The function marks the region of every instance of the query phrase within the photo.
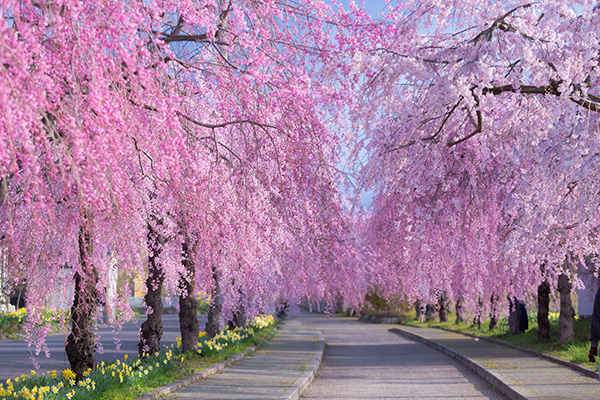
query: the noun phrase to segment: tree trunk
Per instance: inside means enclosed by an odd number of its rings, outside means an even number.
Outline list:
[[[415,309],[416,313],[416,320],[419,321],[420,321],[422,313],[421,307],[421,303],[419,299],[417,299],[414,304]]]
[[[574,339],[575,339],[574,330],[574,318],[575,312],[572,304],[571,291],[571,285],[568,278],[565,274],[561,274],[558,279],[558,290],[560,294],[560,313],[559,318],[560,338],[559,343],[565,343]]]
[[[538,314],[537,318],[538,324],[538,339],[545,341],[550,339],[550,324],[548,316],[549,314],[550,292],[550,285],[545,279],[538,287]]]
[[[455,323],[458,324],[464,323],[463,310],[463,303],[464,301],[462,295],[459,295],[456,301],[455,310],[456,308],[456,318]]]
[[[439,318],[440,322],[447,322],[447,301],[448,301],[446,296],[445,293],[440,295],[439,300]]]
[[[75,272],[75,288],[74,299],[71,311],[72,332],[67,339],[65,348],[71,369],[76,375],[78,380],[84,377],[83,373],[89,370],[95,370],[96,366],[95,354],[96,348],[96,340],[92,330],[97,297],[97,289],[98,275],[96,270],[92,264],[93,244],[91,237],[89,216],[87,215],[79,232],[79,260],[83,274]]]
[[[490,299],[491,304],[489,330],[490,330],[494,329],[498,324],[498,315],[497,308],[498,296],[496,295],[492,295]]]
[[[147,320],[141,325],[140,341],[138,345],[138,351],[140,358],[144,359],[149,355],[153,355],[160,351],[160,342],[163,332],[162,312],[163,308],[162,297],[161,297],[164,278],[163,271],[158,259],[163,247],[165,240],[151,223],[148,223],[148,261],[149,273],[146,281],[147,293],[144,298],[147,309]],[[156,224],[161,224],[159,219]]]
[[[195,264],[193,257],[195,253],[197,242],[191,243],[192,239],[187,236],[182,245],[183,264],[187,272],[187,276],[181,276],[179,284],[181,291],[179,303],[179,320],[182,343],[182,354],[195,349],[198,342],[199,326],[197,315],[197,301],[195,295]]]
[[[520,304],[516,297],[511,298],[513,299],[509,298],[509,329],[508,334],[516,335],[520,333],[520,327],[521,309]]]
[[[238,327],[242,328],[246,326],[247,324],[247,319],[244,306],[241,303],[239,307],[235,312],[233,316],[232,320],[228,321],[228,325],[230,330],[232,330]]]
[[[212,265],[212,271],[213,277],[215,284],[211,298],[211,302],[207,316],[207,320],[205,328],[207,339],[210,339],[217,335],[221,331],[220,324],[220,318],[222,306],[221,301],[221,293],[219,279],[217,270],[215,265]]]
[[[481,300],[481,298],[478,299],[477,313],[474,319],[474,323],[477,327],[478,330],[481,330],[482,315],[483,309],[483,304]]]

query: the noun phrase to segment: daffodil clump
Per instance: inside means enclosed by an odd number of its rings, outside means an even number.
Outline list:
[[[179,355],[174,355],[172,350],[165,350],[143,361],[141,359],[129,360],[129,356],[125,355],[124,361],[119,360],[109,363],[101,362],[95,371],[87,370],[81,380],[76,380],[76,375],[70,368],[60,372],[54,370],[44,374],[38,374],[33,370],[30,375],[23,375],[12,380],[8,380],[5,385],[0,384],[0,400],[45,400],[63,399],[76,400],[80,399],[91,400],[99,398],[107,391],[124,387],[129,387],[162,375],[174,368],[174,362],[183,358]]]
[[[18,310],[8,313],[0,313],[0,332],[11,333],[11,331],[20,330],[22,326],[26,323],[28,314],[25,308],[19,308]],[[55,323],[55,326],[66,326],[70,318],[70,310],[60,310],[44,309],[41,314],[42,318],[41,325],[45,325],[49,323]]]
[[[199,336],[199,342],[197,345],[197,353],[206,356],[216,355],[223,350],[235,345],[236,343],[244,341],[254,337],[255,332],[269,327],[275,323],[274,317],[271,315],[259,315],[250,323],[245,327],[238,327],[233,330],[226,329],[211,339],[207,340],[202,340],[202,338],[205,334],[205,332],[201,332]]]
[[[88,370],[83,375],[82,379],[77,380],[75,373],[69,369],[62,371],[53,370],[40,375],[33,370],[29,376],[25,374],[8,381],[4,384],[0,384],[0,400],[56,400],[60,399],[79,400],[92,400],[101,398],[106,392],[138,386],[142,386],[156,378],[164,376],[168,372],[172,370],[185,359],[179,347],[171,346],[154,355],[144,354],[142,358],[131,358],[125,354],[123,361],[119,360],[109,363],[101,362],[95,371]],[[256,317],[246,328],[237,328],[233,330],[226,330],[210,340],[204,340],[205,332],[200,332],[197,351],[201,356],[210,355],[217,355],[222,351],[229,348],[239,342],[252,339],[257,332],[269,327],[275,323],[273,316],[262,316]]]
[[[551,324],[557,323],[559,321],[560,313],[551,311],[548,314],[548,319]],[[530,324],[537,324],[537,322],[538,314],[536,310],[531,310],[533,311],[528,312],[528,315]],[[580,319],[577,313],[574,317],[575,321],[576,320]]]

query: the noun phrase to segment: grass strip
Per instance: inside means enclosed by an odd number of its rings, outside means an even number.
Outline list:
[[[489,319],[481,322],[480,326],[472,323],[455,323],[455,314],[449,314],[447,322],[431,321],[420,322],[409,314],[405,319],[405,324],[415,326],[434,327],[452,330],[480,337],[485,337],[549,355],[598,371],[598,364],[589,362],[588,358],[590,326],[590,321],[585,319],[576,319],[574,323],[575,340],[560,344],[559,323],[557,317],[550,319],[551,327],[550,340],[539,340],[538,335],[538,325],[535,316],[529,320],[529,329],[525,332],[517,335],[507,334],[506,322],[501,320],[498,326],[489,330]]]
[[[158,389],[198,374],[216,364],[222,363],[261,344],[274,333],[277,325],[272,316],[262,316],[256,318],[248,327],[231,331],[226,330],[216,338],[206,341],[201,334],[196,351],[181,354],[179,347],[171,346],[145,360],[125,358],[111,363],[100,363],[96,371],[90,371],[79,381],[75,381],[75,374],[68,369],[61,372],[50,371],[46,374],[38,374],[34,371],[29,375],[25,375],[6,382],[6,386],[0,385],[0,400],[56,400],[60,399],[79,400],[128,400],[137,399]]]

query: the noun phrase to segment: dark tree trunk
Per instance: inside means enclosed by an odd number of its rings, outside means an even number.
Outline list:
[[[426,310],[425,317],[426,321],[435,321],[436,315],[436,311],[435,306],[431,306],[428,304],[426,308]]]
[[[0,206],[1,206],[5,198],[8,193],[8,186],[9,178],[8,176],[1,179],[0,180]]]
[[[498,324],[498,315],[497,308],[498,296],[496,295],[492,295],[490,299],[491,304],[489,329],[491,330],[495,328]]]
[[[478,299],[477,313],[474,319],[474,323],[477,327],[478,330],[482,329],[481,328],[482,316],[483,308],[483,304],[481,300],[481,298]]]
[[[180,278],[180,284],[181,294],[179,302],[179,320],[182,343],[182,352],[184,353],[195,349],[198,342],[199,326],[197,315],[197,301],[195,295],[195,263],[193,259],[196,249],[197,241],[192,242],[191,238],[187,237],[182,246],[183,263],[187,272],[187,276]]]
[[[150,222],[148,225],[148,261],[149,273],[146,281],[147,293],[144,298],[147,309],[147,320],[141,325],[140,341],[138,345],[138,351],[140,358],[145,358],[149,355],[153,355],[160,351],[160,341],[163,333],[162,310],[163,312],[162,293],[164,275],[159,261],[159,257],[166,239],[161,235]],[[160,225],[160,221],[155,221]]]
[[[67,339],[65,348],[71,369],[76,375],[77,379],[81,379],[87,370],[95,370],[96,366],[95,354],[96,348],[96,341],[93,331],[94,313],[98,296],[96,286],[98,279],[97,271],[92,264],[93,244],[90,232],[90,218],[87,216],[80,230],[78,239],[79,247],[79,260],[83,274],[75,272],[75,288],[74,299],[71,311],[72,332]]]
[[[238,327],[242,328],[246,326],[247,324],[247,319],[244,306],[240,305],[233,315],[233,316],[232,320],[228,321],[228,326],[230,330],[232,330]]]
[[[574,318],[575,312],[572,304],[571,291],[571,285],[566,274],[561,274],[558,279],[558,290],[560,294],[560,313],[559,318],[560,338],[559,343],[565,343],[574,339],[575,339],[574,330]]]
[[[447,305],[448,300],[445,294],[446,293],[439,295],[439,318],[440,322],[447,322]]]
[[[422,313],[421,307],[421,303],[419,299],[417,299],[414,304],[415,309],[416,313],[416,320],[419,321],[420,321]]]
[[[550,324],[548,316],[549,316],[550,290],[550,285],[545,279],[538,287],[538,314],[537,318],[538,324],[538,338],[545,341],[550,339]]]
[[[459,295],[456,301],[455,310],[456,308],[456,318],[455,323],[458,324],[464,323],[463,308],[463,303],[464,301],[462,295]]]
[[[516,335],[520,333],[520,329],[521,309],[520,304],[516,297],[511,298],[513,299],[509,298],[509,334]]]
[[[205,328],[207,339],[210,339],[217,335],[221,331],[220,324],[220,318],[222,306],[221,301],[221,294],[219,278],[217,270],[215,264],[212,267],[212,273],[215,284],[211,298],[211,301],[208,313],[207,314],[207,320]]]

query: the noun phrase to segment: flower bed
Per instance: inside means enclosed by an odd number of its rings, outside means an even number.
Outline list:
[[[22,332],[23,325],[27,322],[28,313],[24,307],[9,313],[0,313],[0,338],[13,337],[17,334]],[[58,329],[59,326],[66,326],[70,318],[70,310],[44,310],[41,315],[42,319],[39,325],[44,325],[51,324],[54,328]]]
[[[0,400],[26,399],[30,400],[55,399],[84,400],[133,398],[193,372],[184,364],[184,359],[194,357],[218,362],[217,358],[225,354],[226,359],[227,351],[249,342],[254,339],[257,333],[273,326],[275,322],[273,316],[258,316],[247,327],[224,331],[210,340],[204,339],[205,332],[200,333],[196,353],[181,354],[180,347],[174,345],[144,360],[138,359],[130,359],[126,354],[123,361],[119,360],[109,363],[101,362],[95,371],[87,371],[83,379],[77,381],[74,373],[69,369],[59,372],[54,370],[40,375],[33,370],[30,375],[24,375],[7,381],[5,385],[0,384]]]

